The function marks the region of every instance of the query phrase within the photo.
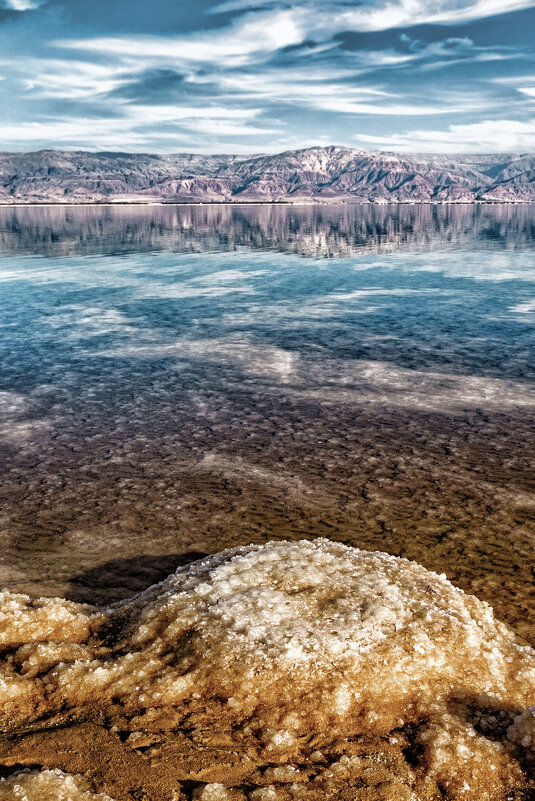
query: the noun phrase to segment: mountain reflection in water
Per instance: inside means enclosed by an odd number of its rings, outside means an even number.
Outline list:
[[[467,245],[483,248],[523,248],[532,246],[535,239],[535,217],[532,206],[526,205],[487,205],[319,206],[152,206],[125,206],[0,208],[0,252],[60,256],[82,254],[142,252],[164,250],[184,253],[229,250],[245,247],[320,257],[343,257],[365,251],[386,252],[401,248],[424,249],[462,248]]]

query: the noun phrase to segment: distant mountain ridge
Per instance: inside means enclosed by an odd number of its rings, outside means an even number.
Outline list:
[[[26,153],[0,153],[0,203],[198,202],[210,203],[235,202],[344,203],[468,202],[535,202],[535,154],[450,155],[402,154],[363,151],[339,146],[328,146],[249,157],[225,155],[175,154],[166,155],[48,150]]]

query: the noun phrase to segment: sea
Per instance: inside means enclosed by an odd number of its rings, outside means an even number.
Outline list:
[[[321,537],[414,560],[488,602],[526,641],[535,642],[533,587],[535,526],[535,205],[292,206],[288,205],[10,207],[0,208],[0,585],[15,591],[106,604],[128,597],[198,557],[239,544]]]

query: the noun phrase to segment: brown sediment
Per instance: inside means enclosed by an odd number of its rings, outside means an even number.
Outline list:
[[[104,793],[120,801],[186,801],[191,798],[209,801],[291,801],[300,797],[309,801],[435,801],[453,797],[435,783],[427,782],[414,766],[422,751],[418,728],[395,731],[390,737],[378,738],[363,736],[335,741],[318,749],[311,743],[292,764],[277,767],[257,757],[252,746],[236,749],[236,744],[221,744],[222,736],[206,731],[140,736],[137,740],[128,738],[128,733],[113,732],[108,728],[89,723],[27,736],[16,740],[6,738],[0,739],[0,759],[5,764],[16,764],[19,777],[21,769],[50,766],[76,776],[78,786],[94,793]],[[531,801],[535,785],[524,777],[513,787],[491,797],[519,801]],[[29,801],[40,801],[39,795],[28,793]],[[89,801],[84,794],[74,801]]]

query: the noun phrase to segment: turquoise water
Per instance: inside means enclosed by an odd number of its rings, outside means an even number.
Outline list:
[[[88,391],[129,393],[130,373],[135,369],[137,393],[149,388],[157,376],[164,380],[168,391],[174,384],[178,403],[184,386],[203,385],[217,365],[225,368],[220,378],[236,381],[255,375],[265,383],[322,383],[322,364],[336,365],[339,380],[343,380],[343,364],[364,360],[407,369],[533,382],[535,375],[535,252],[524,241],[522,250],[499,247],[481,249],[474,240],[460,249],[398,250],[319,259],[260,248],[184,253],[167,251],[55,256],[5,254],[0,261],[1,390],[29,394],[44,385],[66,392],[79,407]]]

